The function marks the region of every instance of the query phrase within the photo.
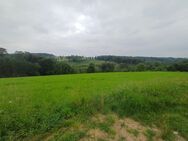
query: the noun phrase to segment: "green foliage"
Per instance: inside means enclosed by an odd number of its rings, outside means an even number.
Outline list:
[[[44,58],[40,60],[39,63],[41,67],[40,70],[39,69],[41,75],[47,75],[54,74],[55,66],[55,60],[48,58]]]
[[[140,62],[137,66],[137,71],[145,71],[146,69],[146,68],[145,64],[141,63]]]
[[[153,137],[155,136],[155,132],[153,130],[149,129],[147,129],[145,135],[147,136],[148,140],[149,141],[153,141]]]
[[[28,76],[37,75],[41,74],[39,72],[40,67],[39,64],[26,61],[25,59],[18,59],[15,57],[3,56],[5,57],[0,57],[0,77],[8,77],[12,76],[10,77],[17,76]]]
[[[115,72],[130,71],[188,71],[188,59],[184,58],[167,58],[145,57],[138,57],[116,56],[101,56],[95,57],[73,56],[60,56],[58,57],[51,54],[43,53],[32,53],[20,51],[17,51],[13,54],[8,54],[5,48],[0,48],[0,77],[14,77],[25,76],[48,75],[62,74],[83,73],[106,72],[110,72],[117,71]]]
[[[107,62],[102,64],[101,65],[101,71],[104,72],[113,72],[115,68],[115,65],[113,63],[109,63]]]
[[[95,71],[95,65],[92,63],[90,63],[87,69],[87,72],[90,73],[94,73]]]
[[[61,136],[55,138],[55,141],[77,141],[83,137],[85,136],[85,132],[81,131],[74,131],[70,132],[66,132]]]
[[[67,74],[74,73],[74,69],[68,64],[63,62],[57,62],[55,70],[55,74]]]
[[[169,67],[168,69],[171,71],[188,71],[188,60],[183,60],[185,61],[181,61],[170,66]]]

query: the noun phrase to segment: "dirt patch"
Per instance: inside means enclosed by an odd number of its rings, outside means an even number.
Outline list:
[[[115,129],[116,134],[114,140],[115,141],[124,140],[122,139],[129,141],[137,140],[142,141],[146,141],[146,139],[147,139],[143,133],[145,129],[143,129],[143,127],[138,123],[130,119],[117,119],[114,125],[113,126],[114,131]]]
[[[145,126],[134,120],[129,118],[120,119],[115,115],[111,115],[109,116],[114,118],[114,122],[109,128],[114,132],[110,132],[108,133],[104,131],[99,128],[91,129],[88,131],[87,136],[81,139],[80,141],[163,141],[163,139],[161,137],[162,134],[160,130],[155,127],[150,128],[152,127]],[[109,115],[106,116],[102,115],[97,115],[91,119],[92,121],[96,123],[107,122],[108,120]],[[175,140],[180,141],[184,141],[186,140],[178,135],[176,135],[176,139]]]
[[[80,131],[85,133],[84,137],[80,136],[79,141],[163,141],[162,137],[162,132],[156,127],[151,127],[143,125],[140,123],[130,118],[120,118],[114,114],[108,115],[97,114],[97,115],[91,118],[91,120],[85,123],[80,123],[75,125],[68,128],[63,127],[61,128],[57,131],[53,133],[46,134],[44,137],[39,139],[42,140],[46,141],[57,140],[61,140],[63,135],[67,133],[69,133],[66,135],[72,135],[76,137],[80,135],[80,132]],[[175,141],[186,141],[185,139],[180,136],[179,136],[178,132],[174,132],[175,137]]]
[[[92,129],[86,134],[88,135],[80,140],[81,141],[94,141],[103,140],[108,138],[108,134],[104,132],[99,129]]]
[[[95,122],[104,122],[106,120],[106,116],[101,114],[98,114],[90,119],[92,120],[90,121]]]

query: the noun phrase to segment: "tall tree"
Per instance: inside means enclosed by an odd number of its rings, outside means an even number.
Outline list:
[[[7,50],[4,48],[0,47],[0,55],[7,54]]]

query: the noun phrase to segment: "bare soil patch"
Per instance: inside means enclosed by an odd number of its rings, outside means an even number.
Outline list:
[[[162,138],[162,131],[156,127],[152,127],[146,126],[130,118],[120,118],[114,114],[108,115],[97,114],[96,116],[92,117],[90,121],[86,124],[78,124],[77,126],[66,128],[63,127],[56,132],[55,133],[51,133],[44,135],[42,140],[40,137],[40,140],[48,141],[61,140],[62,135],[66,133],[67,132],[72,133],[80,131],[86,132],[85,136],[78,140],[81,141],[164,141]],[[182,137],[176,132],[174,132],[175,137],[174,141],[187,141]],[[33,139],[32,140],[32,141],[37,140],[37,138]]]
[[[145,126],[134,120],[129,118],[120,119],[115,115],[110,115],[114,117],[114,122],[110,128],[113,132],[113,135],[102,130],[98,128],[89,130],[86,137],[83,138],[79,141],[163,141],[163,139],[161,137],[162,134],[160,130],[155,127],[153,127]],[[103,122],[107,121],[108,116],[102,115],[99,114],[92,118],[93,121],[96,122]],[[175,140],[178,141],[186,141],[185,139],[181,137],[177,134]]]

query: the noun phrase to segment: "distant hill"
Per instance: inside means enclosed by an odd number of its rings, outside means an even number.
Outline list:
[[[124,56],[119,56],[107,55],[103,55],[105,56],[100,56],[94,57],[98,60],[109,61],[117,63],[123,63],[134,64],[138,64],[142,62],[148,63],[155,62],[162,63],[166,64],[173,63],[185,60],[188,60],[188,58],[181,58],[165,57],[140,57]]]

